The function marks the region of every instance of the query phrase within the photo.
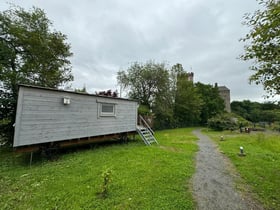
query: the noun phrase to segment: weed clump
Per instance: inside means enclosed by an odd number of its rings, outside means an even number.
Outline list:
[[[99,193],[98,194],[100,198],[106,198],[108,197],[109,189],[109,183],[111,183],[112,179],[112,170],[108,168],[104,170],[101,175],[102,179],[101,189]]]

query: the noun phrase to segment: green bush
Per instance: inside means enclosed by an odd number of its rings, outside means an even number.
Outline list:
[[[140,105],[138,109],[138,114],[142,115],[143,116],[151,115],[151,113],[149,107],[145,105]]]
[[[7,118],[5,118],[0,120],[0,145],[11,143],[12,143],[12,139],[11,141],[13,135],[11,127],[12,129],[13,127],[11,123],[11,120]]]
[[[274,124],[272,126],[272,130],[275,131],[276,131],[280,132],[280,121],[278,122],[274,122]]]
[[[208,124],[209,128],[213,129],[214,130],[220,131],[227,130],[234,130],[238,128],[238,118],[235,117],[230,114],[226,113],[225,114],[221,114],[211,118],[208,120]]]

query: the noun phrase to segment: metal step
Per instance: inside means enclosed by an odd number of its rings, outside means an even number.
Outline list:
[[[152,133],[148,128],[140,126],[137,126],[137,130],[138,134],[139,134],[146,145],[151,145],[151,143],[155,143],[154,142],[158,144],[157,140],[156,139]]]

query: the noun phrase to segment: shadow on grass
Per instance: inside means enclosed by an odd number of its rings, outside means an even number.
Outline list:
[[[36,152],[20,153],[16,152],[10,147],[0,147],[0,160],[1,164],[0,169],[2,168],[11,167],[22,166],[20,167],[39,166],[46,162],[52,162],[59,161],[65,155],[74,153],[78,153],[91,150],[96,150],[101,149],[105,147],[109,147],[119,145],[126,145],[131,143],[135,143],[143,146],[142,142],[137,138],[135,139],[128,139],[128,141],[124,141],[120,139],[114,139],[102,142],[90,143],[92,144],[75,145],[67,147],[57,148],[53,148],[46,150],[34,151]]]

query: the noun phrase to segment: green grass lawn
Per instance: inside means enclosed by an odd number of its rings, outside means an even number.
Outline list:
[[[264,205],[266,209],[280,209],[280,134],[259,133],[243,134],[227,132],[222,132],[205,131],[205,133],[218,143],[220,149],[225,155],[229,157],[236,167],[241,176],[250,187],[253,192],[254,192]],[[240,146],[244,148],[246,156],[242,157],[238,155]],[[224,136],[225,141],[220,141],[220,136]]]
[[[197,150],[196,137],[191,133],[192,129],[175,129],[157,132],[156,136],[160,145],[145,146],[141,140],[131,141],[127,144],[109,144],[88,149],[79,150],[75,152],[70,152],[60,155],[57,161],[49,161],[36,157],[30,169],[29,160],[27,155],[19,155],[13,156],[11,152],[4,151],[0,151],[0,208],[3,209],[195,209],[195,204],[191,195],[189,181],[194,171],[194,155]],[[110,181],[108,185],[108,194],[101,194],[104,179],[102,175],[106,171],[112,173],[107,177]]]

